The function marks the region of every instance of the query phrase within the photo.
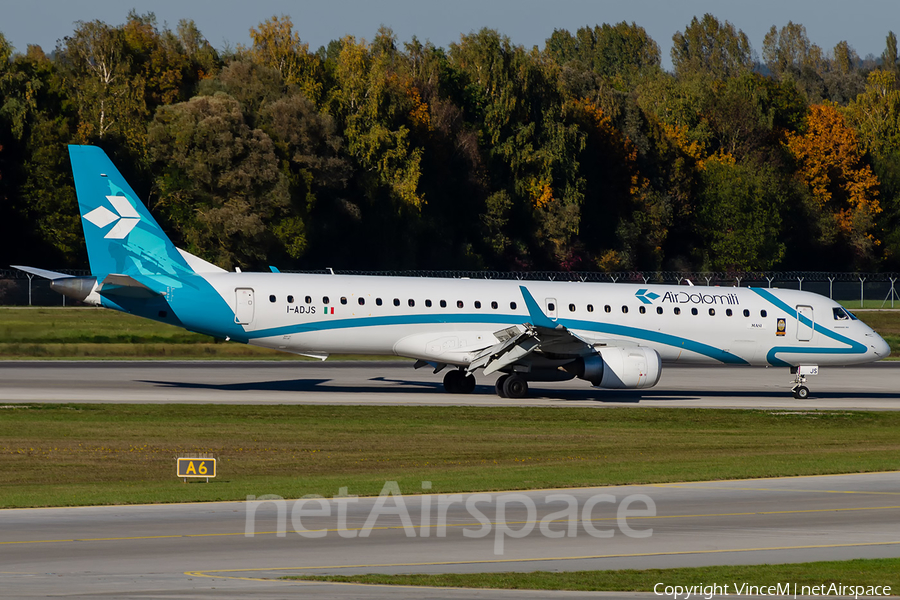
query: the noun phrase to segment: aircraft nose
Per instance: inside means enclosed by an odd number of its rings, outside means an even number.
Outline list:
[[[890,353],[890,346],[882,337],[876,334],[869,334],[870,338],[869,343],[870,348],[874,354],[880,358],[886,358]]]

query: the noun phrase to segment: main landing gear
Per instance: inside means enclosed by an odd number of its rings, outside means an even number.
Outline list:
[[[516,373],[503,375],[496,380],[495,388],[497,395],[503,398],[524,398],[528,392],[528,385],[526,380]]]
[[[461,369],[454,369],[446,373],[443,380],[443,384],[446,392],[456,394],[468,394],[473,392],[476,384],[475,377]]]
[[[514,373],[502,375],[496,382],[496,394],[503,398],[517,399],[526,397],[528,393],[528,385],[526,380],[520,375]],[[474,376],[466,373],[465,369],[453,369],[446,373],[443,380],[443,384],[446,392],[454,394],[468,394],[474,391],[476,383]]]

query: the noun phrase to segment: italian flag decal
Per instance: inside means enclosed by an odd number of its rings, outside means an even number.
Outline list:
[[[334,307],[330,307],[326,306],[324,309],[324,314],[328,315],[329,314],[334,314]]]

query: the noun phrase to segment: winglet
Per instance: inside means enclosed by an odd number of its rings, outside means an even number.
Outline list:
[[[550,318],[546,316],[532,295],[525,286],[519,286],[529,314],[532,326],[553,329],[557,326]]]

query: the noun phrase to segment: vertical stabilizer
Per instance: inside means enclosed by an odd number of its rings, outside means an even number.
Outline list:
[[[78,200],[92,274],[101,279],[110,274],[119,274],[135,276],[152,276],[159,283],[169,285],[194,272],[157,223],[103,150],[97,147],[69,145],[69,149]]]

